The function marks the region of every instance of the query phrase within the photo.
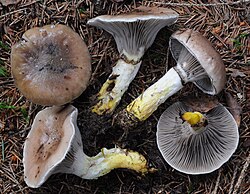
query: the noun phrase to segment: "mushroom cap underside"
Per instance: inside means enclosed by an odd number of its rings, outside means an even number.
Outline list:
[[[237,125],[234,119],[227,109],[220,104],[208,112],[204,114],[207,121],[206,125],[199,130],[194,130],[189,123],[183,120],[180,115],[189,111],[196,111],[181,102],[176,102],[164,111],[159,120],[157,127],[157,145],[163,157],[170,166],[181,172],[189,174],[202,174],[209,173],[221,167],[232,155],[235,151],[237,147],[239,139],[239,134]]]
[[[152,45],[159,30],[166,26],[169,26],[176,22],[178,18],[178,14],[174,11],[166,8],[156,8],[144,7],[140,7],[130,12],[125,14],[115,15],[104,15],[98,16],[89,20],[87,24],[101,28],[110,33],[114,38],[116,42],[117,48],[120,54],[124,56],[126,61],[133,61],[136,63],[138,63],[146,50]]]
[[[39,187],[52,173],[53,175],[53,170],[64,160],[71,147],[71,143],[75,135],[75,125],[74,125],[77,115],[77,109],[69,104],[68,106],[64,107],[50,107],[43,110],[38,113],[35,118],[30,131],[24,144],[23,158],[24,170],[24,179],[28,186],[35,188]]]
[[[220,55],[213,47],[209,40],[207,39],[198,32],[191,29],[181,31],[177,31],[170,37],[170,41],[169,43],[171,52],[175,60],[178,61],[181,51],[183,47],[188,50],[188,52],[192,54],[207,73],[207,77],[200,80],[195,81],[196,86],[206,93],[214,95],[220,92],[224,88],[226,81],[226,73],[224,64]]]
[[[79,35],[70,28],[64,25],[47,25],[41,28],[37,27],[30,29],[24,33],[21,40],[12,46],[11,55],[11,65],[12,73],[15,83],[15,84],[22,94],[29,100],[37,104],[50,106],[53,105],[62,105],[67,103],[78,97],[86,89],[91,73],[91,61],[89,52],[87,47]]]

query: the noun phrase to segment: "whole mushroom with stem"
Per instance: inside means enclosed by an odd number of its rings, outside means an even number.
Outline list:
[[[175,32],[170,38],[169,48],[172,54],[177,63],[177,65],[168,70],[165,75],[147,89],[127,106],[124,110],[117,114],[117,118],[119,118],[120,125],[136,125],[138,122],[146,120],[155,110],[171,96],[184,87],[185,83],[192,82],[205,93],[213,95],[218,94],[224,87],[226,80],[226,76],[225,67],[219,53],[215,50],[210,42],[198,32],[190,29]]]
[[[239,135],[237,123],[230,113],[222,104],[218,103],[213,107],[205,110],[207,104],[203,102],[202,108],[197,108],[196,104],[203,101],[203,99],[193,99],[191,104],[185,102],[176,102],[165,110],[158,121],[157,130],[157,145],[163,157],[170,166],[179,171],[188,174],[203,174],[212,172],[221,167],[224,163],[228,161],[237,148],[239,140]]]
[[[102,87],[97,95],[97,103],[92,107],[92,111],[100,115],[112,113],[120,101],[122,96],[136,75],[141,64],[141,59],[146,51],[152,44],[159,30],[164,27],[175,23],[178,18],[178,14],[174,11],[170,9],[165,8],[149,7],[141,6],[136,8],[130,13],[118,15],[102,15],[89,20],[87,24],[104,29],[114,37],[120,56],[120,58],[112,69],[112,73]]]
[[[153,170],[148,168],[146,159],[142,155],[137,152],[119,148],[115,148],[109,149],[103,148],[100,153],[93,157],[87,156],[83,151],[83,144],[80,132],[77,125],[77,118],[78,110],[70,104],[66,106],[55,106],[46,108],[38,113],[35,118],[24,145],[23,155],[24,173],[24,179],[27,185],[34,188],[40,187],[52,174],[59,173],[67,173],[74,174],[85,179],[95,179],[108,173],[112,170],[118,168],[127,168],[143,174]]]

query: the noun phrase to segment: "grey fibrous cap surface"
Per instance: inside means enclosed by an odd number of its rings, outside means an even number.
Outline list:
[[[15,84],[22,94],[29,100],[37,104],[50,106],[53,105],[62,105],[68,103],[79,96],[86,89],[91,73],[91,63],[89,51],[86,45],[79,35],[68,26],[57,24],[59,25],[48,25],[41,27],[37,27],[27,30],[23,35],[21,40],[12,46],[11,55],[11,69]]]
[[[178,18],[178,13],[170,9],[165,8],[149,7],[140,6],[135,9],[129,13],[118,15],[103,15],[93,18],[88,21],[88,24],[94,26],[99,27],[112,34],[116,42],[119,53],[124,53],[124,51],[130,55],[139,55],[143,54],[145,50],[149,48],[152,44],[159,30],[165,26],[169,26],[176,22]]]
[[[64,107],[55,106],[47,108],[39,112],[36,116],[33,123],[30,131],[24,144],[23,156],[24,172],[24,179],[27,185],[31,187],[36,188],[42,184],[48,179],[50,175],[58,172],[62,172],[67,173],[68,169],[70,173],[70,167],[74,161],[74,157],[72,155],[79,149],[82,153],[82,142],[80,133],[76,123],[77,116],[78,112],[76,108],[70,105]]]
[[[195,111],[181,102],[176,102],[165,110],[159,120],[157,127],[157,145],[163,157],[170,166],[181,172],[189,174],[200,174],[209,173],[221,167],[232,155],[235,151],[237,147],[239,139],[239,134],[237,125],[234,119],[227,109],[220,104],[206,113],[204,114],[207,120],[207,125],[197,131],[194,130],[189,123],[185,122],[181,119],[180,115],[188,111]]]
[[[203,92],[214,95],[220,92],[224,88],[226,81],[226,74],[225,67],[220,55],[213,47],[209,40],[207,39],[198,32],[191,29],[181,31],[177,31],[171,35],[169,44],[170,46],[170,50],[175,60],[178,61],[181,51],[183,47],[192,55],[195,57],[199,64],[203,67],[207,74],[205,78],[198,80],[194,82],[198,88],[200,88]]]

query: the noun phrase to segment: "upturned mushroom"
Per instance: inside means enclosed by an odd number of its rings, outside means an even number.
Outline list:
[[[228,161],[237,148],[239,140],[239,134],[237,124],[233,117],[227,109],[219,103],[205,112],[200,112],[201,109],[198,109],[185,102],[176,102],[165,110],[159,120],[157,127],[157,145],[163,157],[170,166],[179,171],[188,174],[203,174],[212,172],[221,167],[224,163]],[[195,105],[197,99],[192,101]],[[206,107],[206,104],[202,105]]]
[[[181,89],[188,82],[192,82],[205,93],[213,95],[218,94],[224,87],[226,80],[226,76],[225,67],[219,53],[215,50],[210,42],[198,32],[190,29],[186,29],[188,30],[175,32],[170,38],[169,48],[172,54],[177,63],[177,65],[168,70],[166,74],[155,83],[148,88],[139,96],[126,107],[126,109],[117,114],[121,125],[132,125],[145,120],[157,109],[159,105],[163,103],[171,96]]]
[[[23,35],[21,40],[12,46],[11,55],[11,69],[15,84],[22,94],[29,100],[37,104],[50,106],[53,105],[62,105],[68,103],[79,96],[86,89],[91,73],[91,61],[89,52],[86,45],[79,35],[67,26],[58,24],[59,25],[48,25],[41,27],[37,27],[27,30]]]
[[[104,29],[114,37],[120,56],[120,58],[112,69],[112,73],[102,87],[97,95],[97,103],[93,106],[92,111],[100,115],[112,113],[113,111],[120,101],[122,96],[136,75],[141,64],[141,58],[143,57],[144,53],[152,44],[159,30],[164,27],[175,23],[178,18],[178,14],[174,11],[166,8],[149,7],[139,6],[130,13],[112,16],[113,15],[103,15],[89,20],[87,24]]]
[[[147,173],[150,169],[148,168],[146,160],[140,153],[124,149],[116,148],[109,149],[103,148],[100,153],[93,157],[87,156],[83,151],[83,146],[80,132],[77,126],[77,118],[78,110],[70,104],[66,106],[56,106],[47,108],[39,112],[36,116],[33,123],[24,145],[23,155],[24,173],[24,179],[27,185],[30,187],[36,188],[42,185],[52,174],[59,173],[71,173],[85,179],[95,179],[108,173],[113,169],[120,168],[127,168],[143,174]]]

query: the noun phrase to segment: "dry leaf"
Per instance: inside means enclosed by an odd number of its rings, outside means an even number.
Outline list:
[[[4,26],[4,30],[6,34],[13,35],[15,34],[13,30],[9,27],[5,25]]]
[[[201,93],[199,97],[188,96],[190,97],[184,97],[182,101],[188,106],[193,108],[195,111],[202,112],[204,113],[209,111],[215,107],[219,104],[217,97],[213,96],[206,95]]]
[[[18,159],[16,155],[12,155],[11,160],[12,162],[16,162]]]
[[[245,77],[246,75],[242,72],[241,72],[237,69],[229,69],[232,71],[231,76],[234,77],[239,77],[237,76],[241,77]]]
[[[241,120],[241,115],[240,117],[242,109],[238,103],[236,99],[234,99],[232,95],[228,92],[225,92],[226,104],[227,102],[228,108],[230,112],[234,118],[239,128]]]
[[[247,148],[250,147],[250,138],[246,138],[246,139],[243,144],[243,147]]]
[[[242,22],[240,22],[240,26],[245,26],[246,24],[244,21]]]
[[[222,27],[218,26],[212,29],[212,31],[213,33],[218,34],[221,32],[221,28]]]

